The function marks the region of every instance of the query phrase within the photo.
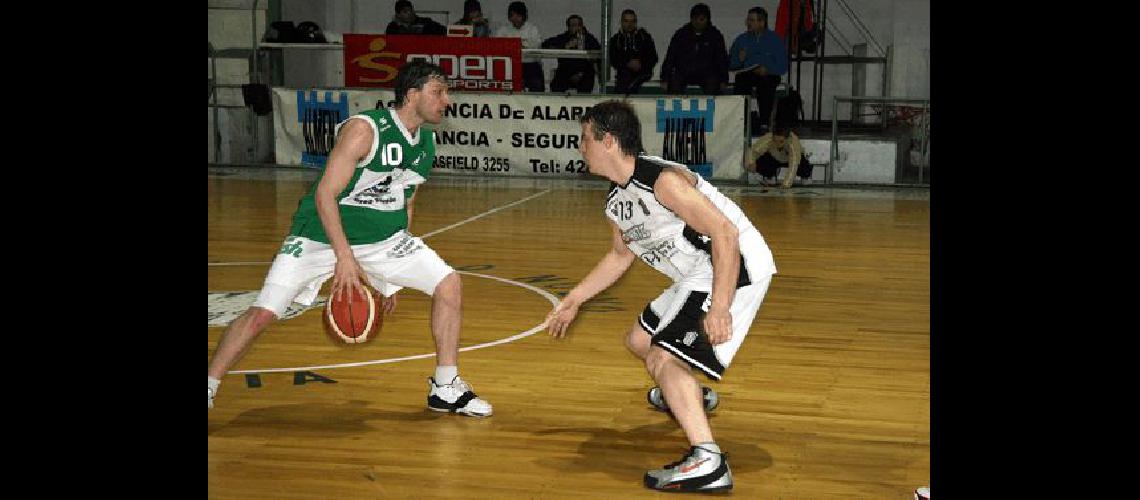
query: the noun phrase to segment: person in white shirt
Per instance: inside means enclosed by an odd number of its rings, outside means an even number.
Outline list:
[[[748,164],[756,174],[762,177],[761,184],[766,185],[773,185],[779,169],[787,166],[787,172],[781,185],[784,189],[792,187],[794,178],[798,176],[801,184],[810,184],[813,170],[813,166],[808,160],[798,136],[791,130],[790,126],[777,120],[773,131],[758,137],[749,149]]]
[[[685,166],[643,153],[640,122],[630,103],[613,100],[593,105],[580,119],[582,131],[579,149],[590,173],[612,181],[603,207],[612,231],[610,248],[594,267],[553,309],[544,322],[553,338],[564,338],[581,305],[616,283],[638,259],[671,279],[674,283],[648,304],[625,336],[626,347],[645,364],[646,369],[658,386],[650,389],[645,398],[656,409],[672,413],[690,443],[689,451],[681,460],[647,472],[642,479],[647,488],[676,492],[728,491],[733,488],[733,476],[726,456],[713,437],[706,412],[715,408],[718,400],[713,389],[699,386],[695,373],[720,382],[749,332],[774,275],[777,271],[772,254],[761,234],[739,206]],[[659,448],[665,445],[652,442],[651,447]]]
[[[495,32],[494,37],[511,37],[522,38],[522,49],[535,49],[541,47],[542,39],[537,27],[527,21],[528,16],[526,4],[520,0],[509,3],[508,10],[508,17],[509,23],[501,25]],[[545,86],[543,69],[539,58],[523,56],[522,60],[523,78],[524,87],[527,91],[538,92],[545,92]]]

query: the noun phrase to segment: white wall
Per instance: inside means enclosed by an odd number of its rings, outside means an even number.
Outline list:
[[[261,0],[253,11],[253,0],[210,0],[208,8],[208,40],[217,50],[251,48],[252,44],[251,34],[256,31],[250,19],[256,17],[258,37],[265,32],[267,0]],[[219,161],[223,163],[238,163],[271,161],[272,151],[266,137],[272,134],[270,117],[257,117],[257,123],[259,138],[255,147],[253,139],[253,126],[252,113],[245,109],[217,109],[217,126],[221,133]],[[249,60],[245,58],[218,58],[216,64],[215,82],[222,84],[241,84],[250,82]],[[218,88],[218,104],[243,105],[243,100],[240,88]],[[215,159],[214,128],[214,110],[208,112],[208,161],[212,163]],[[208,75],[212,74],[209,60],[207,60]]]
[[[891,96],[902,96],[928,98],[930,93],[930,0],[894,0],[893,5],[894,9],[893,16],[896,21],[892,26],[892,35],[894,55],[894,65],[891,76],[890,91]]]

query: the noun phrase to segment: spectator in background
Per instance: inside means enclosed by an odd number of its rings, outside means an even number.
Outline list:
[[[637,93],[643,83],[652,77],[653,70],[658,60],[654,42],[649,33],[637,27],[637,15],[633,10],[627,9],[622,12],[620,23],[620,30],[611,39],[609,45],[610,64],[616,71],[615,83],[617,92],[625,95]]]
[[[558,58],[558,65],[550,84],[551,92],[563,92],[570,88],[574,88],[580,93],[588,93],[592,92],[597,74],[595,61],[587,59],[573,58]],[[582,17],[576,14],[571,14],[566,21],[567,31],[543,41],[541,48],[575,50],[600,50],[601,46],[597,39],[585,29]]]
[[[754,172],[762,177],[762,185],[773,185],[779,168],[788,167],[787,173],[782,184],[783,189],[792,187],[794,177],[798,176],[803,184],[810,184],[813,167],[808,161],[799,138],[785,122],[777,121],[772,131],[757,138],[750,148],[748,165],[752,167]]]
[[[479,0],[465,0],[463,8],[464,15],[457,24],[462,25],[469,25],[473,27],[473,37],[490,37],[491,35],[489,20],[483,16]]]
[[[771,119],[776,88],[788,68],[788,54],[786,45],[778,35],[768,28],[768,14],[762,7],[754,7],[748,11],[746,21],[747,31],[737,36],[729,50],[729,69],[735,71],[734,92],[741,95],[750,95],[756,98],[758,116],[754,116],[752,129],[761,133],[768,127]]]
[[[413,34],[436,35],[446,35],[446,28],[441,24],[435,21],[430,18],[417,16],[411,2],[407,0],[400,0],[395,3],[395,15],[393,20],[388,24],[385,34]]]
[[[667,84],[667,91],[671,94],[683,94],[687,84],[694,83],[701,85],[703,94],[720,95],[727,86],[728,76],[728,59],[723,35],[711,22],[711,12],[708,6],[699,2],[690,9],[690,21],[675,32],[670,42],[661,71],[661,80]]]
[[[536,26],[528,22],[527,6],[521,1],[514,1],[508,5],[508,17],[509,23],[500,26],[494,33],[494,37],[513,37],[522,39],[522,49],[540,48],[542,39]],[[545,92],[544,74],[540,59],[535,57],[523,56],[522,63],[524,86],[526,90],[534,92]]]

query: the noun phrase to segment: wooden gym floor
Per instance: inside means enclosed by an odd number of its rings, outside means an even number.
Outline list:
[[[210,498],[650,498],[662,495],[641,486],[643,472],[679,459],[688,445],[675,421],[647,405],[644,392],[654,385],[641,364],[623,348],[622,338],[644,306],[669,283],[642,263],[580,313],[568,340],[557,341],[536,329],[552,306],[550,300],[578,283],[608,248],[610,233],[601,209],[606,181],[486,180],[438,176],[427,183],[418,197],[412,230],[463,274],[464,312],[461,345],[460,372],[494,407],[494,416],[484,419],[434,413],[425,408],[428,378],[435,365],[429,327],[430,299],[416,291],[401,291],[399,305],[375,341],[356,347],[334,345],[323,333],[319,306],[270,327],[224,380],[214,408],[208,412],[208,489]],[[736,185],[721,187],[747,213],[768,241],[779,268],[749,335],[722,383],[699,379],[719,391],[722,403],[710,418],[715,438],[730,457],[737,497],[773,499],[859,498],[906,499],[916,487],[930,484],[929,191],[916,189],[844,189],[807,186],[788,191]],[[212,168],[208,178],[208,282],[213,323],[226,319],[214,313],[226,299],[234,311],[249,306],[288,230],[297,201],[316,178],[311,170]],[[208,354],[212,352],[224,328],[208,326]]]

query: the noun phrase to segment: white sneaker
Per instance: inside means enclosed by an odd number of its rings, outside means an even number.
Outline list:
[[[457,375],[450,383],[441,385],[437,384],[433,377],[429,377],[429,393],[427,406],[430,410],[441,412],[453,412],[473,416],[484,417],[492,415],[492,405],[475,394],[469,385]]]
[[[666,465],[662,469],[650,470],[644,476],[643,481],[645,486],[652,489],[675,492],[690,492],[731,491],[733,487],[733,477],[727,462],[727,456],[722,453],[715,453],[698,446],[692,446],[687,454],[679,461]]]
[[[208,409],[212,409],[214,406],[214,390],[208,387]]]
[[[915,490],[914,495],[914,500],[930,500],[930,487],[923,487]]]

